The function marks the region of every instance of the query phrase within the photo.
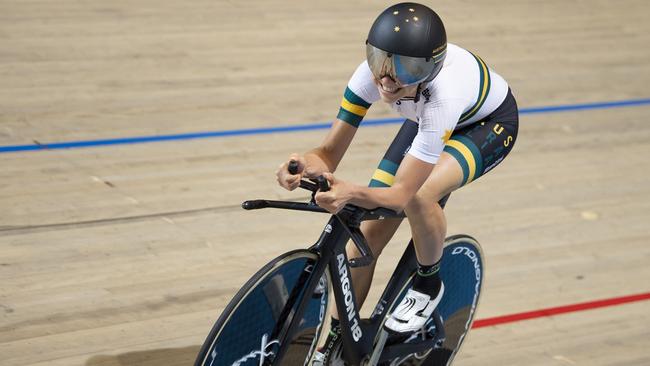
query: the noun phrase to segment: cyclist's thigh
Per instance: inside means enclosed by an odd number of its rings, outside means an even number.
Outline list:
[[[484,119],[473,124],[454,131],[432,173],[418,193],[419,198],[439,201],[443,207],[451,192],[477,179],[498,165],[509,154],[517,137],[518,125],[518,112],[515,99],[509,90],[507,97],[497,109]]]
[[[462,171],[462,179],[460,186],[468,184],[482,176],[502,162],[509,153],[514,145],[518,130],[518,112],[515,99],[509,90],[507,97],[497,109],[486,118],[473,124],[455,131],[443,150],[458,164]]]

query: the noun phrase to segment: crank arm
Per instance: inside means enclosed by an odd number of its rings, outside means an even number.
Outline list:
[[[388,338],[388,334],[385,330],[381,329],[380,337],[373,349],[373,352],[369,361],[366,365],[369,366],[376,366],[380,360],[384,349],[384,347]]]
[[[437,337],[432,339],[421,341],[422,342],[403,344],[405,343],[386,346],[383,350],[379,362],[386,362],[409,355],[417,353],[421,353],[431,349],[438,348],[440,344],[444,339],[440,339]]]

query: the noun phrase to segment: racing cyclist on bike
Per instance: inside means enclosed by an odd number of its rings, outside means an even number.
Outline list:
[[[347,85],[336,120],[320,146],[302,155],[292,154],[276,173],[279,184],[290,191],[297,188],[301,179],[325,175],[332,189],[316,194],[317,204],[335,214],[349,202],[368,209],[382,207],[405,212],[411,229],[418,265],[412,287],[384,325],[392,333],[411,333],[422,327],[442,298],[444,287],[439,275],[440,261],[447,227],[443,207],[451,192],[475,180],[499,164],[511,150],[516,139],[518,127],[518,111],[516,102],[505,80],[486,65],[480,57],[458,46],[447,43],[445,28],[439,16],[428,7],[415,3],[400,3],[386,9],[372,24],[366,43],[367,59],[359,65]],[[379,100],[387,103],[406,119],[377,168],[368,187],[345,182],[332,175],[343,157],[369,107]],[[361,229],[376,258],[401,224],[401,219],[364,222]],[[375,267],[374,263],[366,267],[354,268],[351,272],[357,299],[362,305],[368,292]],[[315,358],[325,365],[341,332],[335,310],[331,330],[325,344]],[[290,160],[299,162],[298,174],[289,174],[287,167]],[[358,257],[359,253],[354,245],[348,245],[346,250],[349,258]]]

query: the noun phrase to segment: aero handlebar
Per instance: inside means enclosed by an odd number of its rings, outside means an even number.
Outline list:
[[[359,227],[361,221],[382,219],[387,218],[403,218],[405,215],[386,208],[366,209],[352,204],[348,204],[338,213],[334,215],[343,223],[346,230],[357,247],[361,255],[360,257],[349,260],[350,266],[355,267],[364,266],[370,264],[374,259],[373,255]],[[327,192],[330,188],[329,183],[322,175],[310,181],[301,180],[300,187],[312,192],[311,203],[284,201],[262,200],[250,200],[242,203],[242,208],[249,210],[268,208],[277,208],[304,211],[326,213],[329,212],[318,206],[315,201],[315,194],[319,191]],[[298,174],[298,162],[292,159],[288,165],[288,170],[290,174]]]

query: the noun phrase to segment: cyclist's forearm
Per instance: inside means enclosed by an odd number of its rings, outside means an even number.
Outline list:
[[[324,172],[334,172],[338,166],[351,142],[356,132],[357,128],[341,120],[336,120],[333,124],[328,134],[320,146],[306,153],[305,156],[310,171],[315,171],[320,174]]]
[[[355,186],[352,196],[349,202],[358,206],[369,209],[380,207],[391,209],[399,212],[403,211],[411,198],[412,194],[406,190],[399,186],[395,186],[383,188],[378,188],[359,186]]]
[[[306,160],[310,171],[325,172],[334,172],[337,166],[338,166],[339,160],[329,155],[322,147],[319,147],[314,149],[307,152],[304,156]]]
[[[374,188],[355,185],[350,195],[350,202],[359,206],[370,209],[378,207],[385,207],[399,212],[403,211],[406,206],[426,180],[435,165],[427,163],[407,154],[404,158],[395,177],[395,180],[392,186],[384,188]]]

